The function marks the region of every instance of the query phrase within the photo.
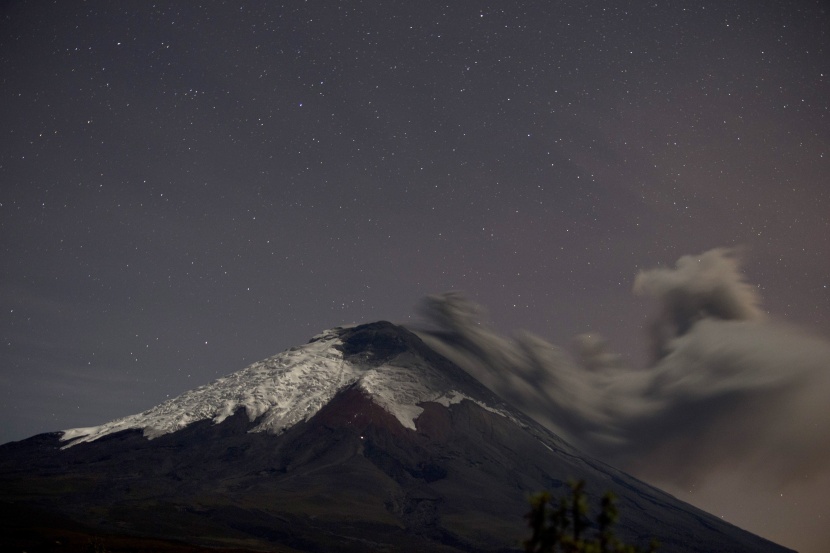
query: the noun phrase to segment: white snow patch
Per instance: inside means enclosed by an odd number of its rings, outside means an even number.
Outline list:
[[[423,411],[418,403],[435,402],[448,407],[467,398],[491,412],[507,415],[454,389],[448,378],[431,367],[417,362],[395,365],[390,364],[374,367],[346,362],[338,348],[340,327],[317,335],[308,344],[291,349],[188,392],[141,413],[114,420],[99,426],[66,430],[62,436],[66,448],[127,429],[141,429],[148,439],[177,431],[197,421],[212,420],[217,425],[243,407],[250,421],[261,420],[253,430],[280,433],[297,423],[311,418],[341,390],[356,383],[406,428],[415,430],[415,421]]]

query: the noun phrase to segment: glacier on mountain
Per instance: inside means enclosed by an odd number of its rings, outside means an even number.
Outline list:
[[[129,429],[140,429],[148,439],[177,431],[195,422],[210,419],[217,425],[243,407],[250,421],[260,420],[252,432],[280,433],[292,426],[313,416],[344,388],[355,385],[370,395],[375,402],[394,416],[404,427],[415,430],[415,421],[424,410],[418,404],[432,401],[447,406],[469,399],[487,410],[506,416],[501,410],[474,399],[453,387],[448,379],[438,371],[416,358],[399,363],[392,361],[378,366],[346,360],[341,349],[341,335],[349,327],[336,327],[314,337],[305,345],[291,348],[270,358],[254,363],[246,368],[184,393],[144,412],[114,420],[98,426],[65,430],[61,438],[66,448]]]

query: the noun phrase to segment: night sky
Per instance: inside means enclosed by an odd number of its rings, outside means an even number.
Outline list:
[[[647,327],[655,305],[630,293],[636,273],[718,247],[738,247],[747,280],[758,287],[765,313],[830,338],[830,21],[822,1],[568,2],[297,2],[3,2],[0,26],[0,443],[65,428],[93,425],[136,412],[294,345],[331,326],[384,319],[408,324],[417,320],[417,304],[425,295],[457,289],[487,308],[491,325],[506,333],[523,328],[567,348],[576,334],[597,331],[633,366],[649,362]]]

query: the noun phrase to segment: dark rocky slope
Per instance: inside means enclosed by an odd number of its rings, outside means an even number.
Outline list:
[[[663,543],[662,552],[780,552],[788,550],[726,523],[580,453],[537,424],[507,406],[499,404],[500,414],[490,408],[499,400],[455,366],[425,347],[415,335],[386,322],[342,331],[340,348],[348,362],[367,364],[382,370],[384,366],[412,367],[412,378],[418,379],[417,365],[437,366],[472,399],[448,406],[424,402],[414,430],[408,429],[356,384],[346,387],[312,417],[278,435],[248,432],[255,426],[241,410],[218,425],[208,419],[148,441],[139,430],[127,430],[63,450],[59,432],[0,446],[0,494],[6,510],[24,509],[51,529],[79,524],[85,535],[99,535],[110,542],[121,538],[165,540],[170,543],[254,550],[326,552],[417,551],[512,551],[526,534],[524,519],[529,494],[545,489],[564,495],[568,479],[584,479],[593,505],[606,489],[617,494],[622,515],[618,533],[627,541],[645,545],[653,535]],[[7,546],[20,545],[20,524],[0,539]]]

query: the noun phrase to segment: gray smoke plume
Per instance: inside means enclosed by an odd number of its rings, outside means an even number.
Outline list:
[[[425,298],[420,311],[431,326],[417,331],[424,340],[507,400],[584,451],[672,490],[687,490],[720,481],[722,490],[751,489],[756,493],[797,489],[803,494],[802,509],[826,502],[830,472],[830,342],[763,316],[758,291],[744,280],[735,251],[717,248],[699,255],[682,257],[673,268],[660,268],[638,273],[633,292],[656,299],[660,309],[651,329],[656,353],[652,366],[640,369],[625,366],[597,334],[581,335],[574,340],[576,357],[538,337],[523,332],[510,339],[496,334],[482,320],[483,310],[456,292]],[[763,508],[746,506],[742,512],[776,513],[772,504]],[[729,501],[710,489],[710,501]],[[747,480],[747,487],[735,483],[735,478]]]
[[[740,271],[739,261],[733,249],[717,248],[696,256],[684,256],[678,260],[674,269],[660,268],[640,272],[634,280],[634,294],[650,296],[658,300],[662,308],[659,317],[652,323],[652,336],[655,358],[659,359],[669,352],[670,341],[674,338],[687,333],[696,322],[705,319],[732,320],[755,320],[761,318],[760,297],[756,289],[747,283]]]

